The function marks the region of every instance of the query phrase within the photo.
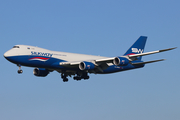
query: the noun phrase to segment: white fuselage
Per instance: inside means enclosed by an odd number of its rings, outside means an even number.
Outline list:
[[[69,62],[82,61],[80,60],[89,61],[97,59],[103,59],[108,57],[97,56],[81,54],[72,53],[64,52],[53,51],[37,47],[25,45],[17,45],[15,45],[20,47],[18,48],[13,48],[8,51],[3,55],[7,57],[16,56],[29,56],[34,55],[39,56],[52,57],[58,59],[64,60]]]

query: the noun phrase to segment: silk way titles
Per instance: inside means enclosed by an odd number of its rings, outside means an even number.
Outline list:
[[[31,55],[36,55],[41,56],[52,57],[53,54],[40,52],[35,52],[31,51]]]

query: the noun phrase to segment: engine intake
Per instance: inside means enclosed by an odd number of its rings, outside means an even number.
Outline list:
[[[48,75],[49,73],[50,72],[46,69],[42,68],[36,68],[33,70],[33,74],[36,76],[40,77],[44,77]]]
[[[113,61],[114,65],[120,66],[124,66],[128,65],[129,61],[127,58],[121,57],[116,57]]]
[[[91,70],[95,68],[95,65],[94,64],[90,62],[84,62],[86,61],[82,62],[79,64],[79,69],[82,70]]]

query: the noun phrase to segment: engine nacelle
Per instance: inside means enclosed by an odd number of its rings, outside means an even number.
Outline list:
[[[49,73],[50,72],[46,69],[42,68],[36,68],[33,70],[33,74],[36,76],[40,77],[44,77],[48,75]]]
[[[114,65],[120,66],[124,66],[128,65],[129,61],[127,58],[121,57],[116,57],[113,61]]]
[[[84,62],[86,61],[82,62],[79,64],[79,69],[82,70],[91,70],[95,68],[95,65],[94,64],[90,62]]]

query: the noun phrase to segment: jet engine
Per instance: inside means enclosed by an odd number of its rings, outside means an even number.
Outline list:
[[[120,66],[124,66],[128,65],[129,61],[127,58],[121,57],[116,57],[113,61],[114,65]]]
[[[82,70],[91,70],[95,68],[95,65],[94,64],[90,62],[84,62],[86,61],[82,62],[79,64],[79,69]]]
[[[50,72],[46,69],[42,68],[36,68],[33,70],[33,74],[36,76],[40,77],[44,77],[48,75],[49,73]]]

